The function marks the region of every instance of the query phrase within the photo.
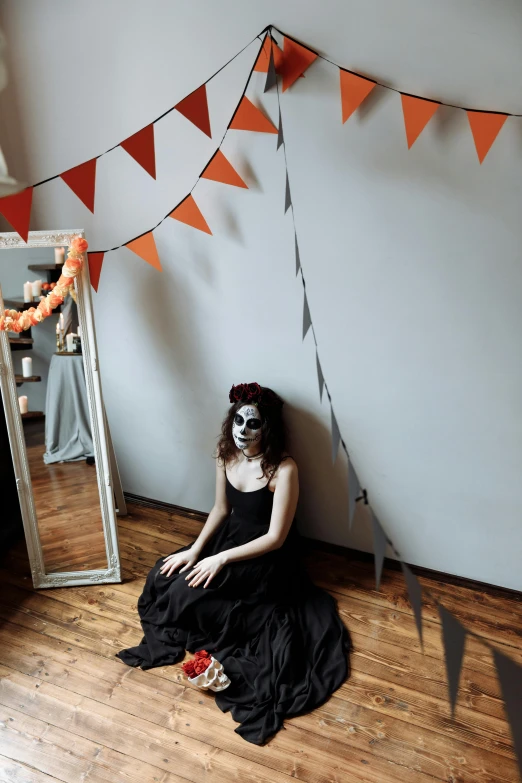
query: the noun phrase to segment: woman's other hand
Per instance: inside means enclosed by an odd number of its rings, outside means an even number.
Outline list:
[[[195,565],[199,556],[199,550],[192,548],[180,552],[174,553],[164,558],[164,563],[159,570],[159,572],[169,577],[181,566],[184,566],[179,573]]]
[[[216,576],[226,563],[226,559],[223,552],[215,555],[207,557],[198,562],[191,572],[185,577],[189,582],[189,586],[196,587],[206,579],[204,586],[206,588],[214,576]]]

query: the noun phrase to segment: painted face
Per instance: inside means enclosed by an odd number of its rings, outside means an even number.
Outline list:
[[[238,449],[246,449],[261,440],[261,435],[262,417],[257,407],[250,405],[244,405],[237,410],[234,417],[232,427],[232,433],[234,441]]]

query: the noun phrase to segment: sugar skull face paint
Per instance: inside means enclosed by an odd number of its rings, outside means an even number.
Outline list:
[[[256,443],[260,442],[261,438],[262,417],[257,407],[249,405],[244,405],[237,410],[232,425],[232,433],[234,441],[238,449],[246,449]]]

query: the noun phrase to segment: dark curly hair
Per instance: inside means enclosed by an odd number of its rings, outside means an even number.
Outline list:
[[[244,404],[254,404],[262,415],[261,440],[264,452],[260,465],[262,473],[260,480],[264,477],[270,480],[281,463],[285,450],[287,433],[282,413],[283,401],[274,391],[267,387],[262,387],[257,384],[240,384],[230,389],[229,398],[232,403],[222,423],[221,434],[217,445],[216,458],[220,460],[225,464],[238,458],[239,450],[236,446],[232,434],[232,426],[235,414]]]

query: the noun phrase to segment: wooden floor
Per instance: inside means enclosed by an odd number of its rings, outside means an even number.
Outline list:
[[[44,464],[43,457],[45,450],[45,426],[43,421],[24,422],[24,432],[39,532],[46,574],[64,571],[107,569],[107,559],[96,471],[96,466],[86,464],[85,460],[71,462]]]
[[[322,707],[305,716],[286,721],[285,726],[264,748],[246,742],[234,732],[235,722],[216,707],[213,696],[186,684],[179,664],[147,671],[130,668],[113,656],[117,650],[139,643],[142,637],[136,606],[146,574],[158,558],[193,540],[201,527],[199,521],[131,504],[129,516],[118,521],[124,583],[33,591],[23,541],[1,561],[0,642],[0,780],[10,782],[125,783],[285,783],[291,779],[313,783],[426,783],[436,781],[480,783],[518,780],[513,748],[490,652],[476,640],[468,638],[455,722],[450,719],[438,616],[434,606],[424,606],[424,656],[421,652],[401,573],[385,569],[380,592],[374,590],[373,565],[317,549],[305,557],[314,580],[334,595],[355,644],[352,676]],[[482,591],[422,578],[438,598],[466,624],[522,664],[520,598],[500,590]]]

